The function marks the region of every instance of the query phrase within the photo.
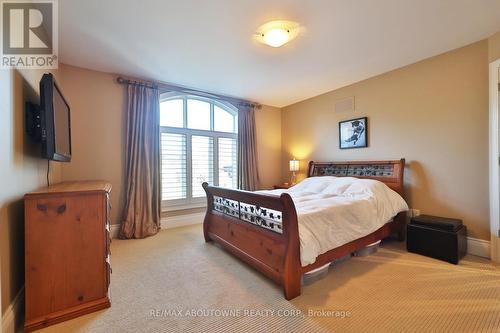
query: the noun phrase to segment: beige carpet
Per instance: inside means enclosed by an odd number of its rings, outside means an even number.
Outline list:
[[[481,258],[468,256],[457,266],[405,252],[401,243],[387,242],[374,256],[353,258],[330,269],[327,277],[304,287],[302,296],[289,302],[284,299],[281,288],[216,246],[204,243],[200,225],[163,231],[149,239],[124,241],[114,240],[112,244],[112,308],[50,327],[39,332],[280,332],[500,332],[500,269]],[[331,312],[317,312],[315,317],[310,315],[311,310],[323,310]],[[186,316],[197,310],[199,316]],[[233,310],[224,315],[220,310]]]

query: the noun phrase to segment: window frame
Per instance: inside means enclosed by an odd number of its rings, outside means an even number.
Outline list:
[[[206,207],[206,197],[202,197],[192,198],[192,136],[200,136],[211,137],[213,141],[213,173],[214,185],[217,186],[219,182],[219,171],[218,150],[219,138],[230,138],[236,140],[236,146],[238,143],[238,112],[237,108],[229,103],[199,96],[186,94],[170,93],[162,93],[159,102],[160,103],[170,100],[179,99],[183,99],[183,127],[160,126],[160,133],[168,133],[186,135],[186,199],[181,199],[161,200],[161,207],[164,212],[186,209]],[[210,104],[210,130],[194,129],[187,128],[187,104],[188,99],[203,101]],[[233,115],[235,133],[223,132],[214,130],[214,106],[217,106]],[[160,147],[161,145],[161,137],[160,139]]]

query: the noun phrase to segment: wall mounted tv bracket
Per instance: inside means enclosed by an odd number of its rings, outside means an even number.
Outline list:
[[[25,122],[26,130],[27,134],[31,137],[33,141],[37,142],[41,142],[45,138],[45,134],[42,129],[41,122],[41,108],[40,106],[30,102],[26,102],[25,109]]]

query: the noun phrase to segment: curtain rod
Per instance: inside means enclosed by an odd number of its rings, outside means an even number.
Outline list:
[[[133,85],[142,86],[150,88],[154,88],[158,86],[153,83],[155,82],[139,81],[133,80],[122,78],[124,77],[117,77],[116,81],[120,84]]]
[[[124,78],[120,76],[115,80],[120,84],[135,85],[142,86],[150,88],[157,88],[163,91],[170,91],[182,93],[204,97],[217,99],[229,102],[233,104],[252,107],[259,109],[262,107],[261,104],[237,98],[228,96],[211,93],[206,92],[198,90],[175,85],[170,84],[162,82],[151,81],[133,80]]]

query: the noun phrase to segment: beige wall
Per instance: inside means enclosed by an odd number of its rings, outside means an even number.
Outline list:
[[[103,179],[110,181],[113,187],[112,198],[112,224],[120,224],[120,215],[123,207],[124,197],[123,189],[124,185],[125,119],[125,87],[115,82],[115,75],[85,69],[67,65],[61,65],[62,76],[61,85],[63,92],[71,107],[72,115],[72,142],[73,154],[71,162],[63,164],[63,180]],[[270,187],[280,180],[281,174],[278,166],[281,160],[281,110],[273,107],[264,106],[256,112],[257,146],[259,157],[259,170],[261,178],[261,186]]]
[[[260,188],[264,189],[269,188],[276,184],[279,184],[281,179],[281,171],[279,167],[281,160],[281,109],[264,105],[261,109],[256,110],[255,115],[256,127],[257,145],[258,165],[260,181]]]
[[[498,59],[500,59],[500,31],[499,31],[488,39],[488,54],[489,62],[492,62]]]
[[[24,283],[24,214],[23,197],[25,193],[46,185],[46,175],[47,161],[41,159],[41,149],[39,144],[32,143],[30,138],[25,134],[24,125],[24,104],[27,100],[39,104],[39,81],[44,71],[33,70],[15,71],[0,70],[0,151],[2,155],[0,159],[0,169],[2,183],[0,189],[0,250],[1,312],[2,316]],[[59,182],[61,178],[61,169],[57,163],[52,163],[51,181]],[[56,78],[58,78],[58,72],[54,71]]]
[[[113,75],[66,65],[60,65],[63,73],[60,86],[71,108],[72,142],[72,159],[70,163],[63,164],[62,172],[64,181],[100,179],[110,181],[113,188],[111,196],[112,208],[111,214],[112,224],[119,223],[121,208],[123,207],[124,159],[125,144],[124,137],[125,120],[124,113],[125,94],[123,86],[116,83]]]
[[[287,163],[290,157],[294,156],[301,160],[301,173],[305,172],[308,160],[327,161],[336,160],[391,159],[406,158],[408,166],[405,172],[406,192],[410,207],[418,209],[423,213],[462,218],[467,226],[470,236],[489,240],[488,200],[488,44],[485,40],[352,85],[301,102],[284,108],[282,113],[283,153],[282,169],[284,178],[288,178]],[[362,116],[367,116],[369,123],[369,147],[364,149],[339,150],[338,145],[338,121]],[[356,99],[356,112],[344,114],[335,114],[333,107],[335,100],[354,95]]]
[[[282,109],[265,106],[256,112],[257,137],[261,188],[268,188],[281,180],[289,181],[288,160],[293,156],[300,159],[303,174],[308,160],[394,159],[406,156],[408,163],[406,178],[408,199],[411,206],[426,213],[463,218],[472,237],[489,239],[487,178],[488,114],[488,79],[487,62],[500,58],[500,33],[489,39],[301,102]],[[123,202],[124,142],[124,88],[114,82],[114,75],[64,65],[54,73],[72,109],[73,158],[70,163],[51,163],[51,181],[87,179],[107,179],[113,184],[113,223],[118,223]],[[45,185],[46,162],[39,158],[39,147],[30,143],[24,132],[24,102],[29,99],[38,102],[38,84],[43,71],[0,71],[0,139],[2,186],[0,193],[0,265],[2,314],[23,285],[23,213],[22,196],[27,192]],[[338,149],[338,121],[365,115],[369,117],[370,148],[344,151]],[[356,96],[356,112],[351,114],[334,114],[333,101],[348,96]]]

